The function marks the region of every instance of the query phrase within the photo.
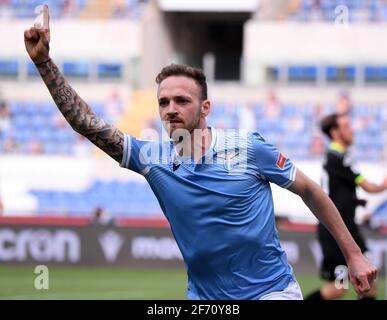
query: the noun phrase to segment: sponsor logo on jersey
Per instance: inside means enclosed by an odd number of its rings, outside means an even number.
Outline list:
[[[280,153],[277,159],[276,165],[281,169],[284,169],[287,158],[281,153]]]

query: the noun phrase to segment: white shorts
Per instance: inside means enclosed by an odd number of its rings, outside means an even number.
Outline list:
[[[287,288],[286,288],[282,291],[272,292],[261,297],[259,300],[303,300],[303,296],[299,285],[297,281],[291,281],[288,286]]]

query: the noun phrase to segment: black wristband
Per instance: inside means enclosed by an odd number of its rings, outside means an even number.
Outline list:
[[[49,59],[43,62],[36,64],[35,62],[35,66],[39,66],[44,64],[50,61],[51,59],[50,57]]]

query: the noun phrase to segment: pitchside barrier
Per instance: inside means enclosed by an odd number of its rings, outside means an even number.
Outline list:
[[[102,267],[153,268],[184,268],[181,254],[173,238],[167,222],[161,219],[133,219],[118,220],[104,225],[92,223],[86,218],[18,218],[2,217],[0,221],[0,264],[24,264],[31,265],[44,264],[98,266]],[[316,274],[318,265],[321,258],[321,250],[315,236],[315,225],[283,223],[279,228],[281,243],[296,273],[305,274]],[[385,262],[387,258],[387,227],[376,230],[362,227],[370,252],[370,257],[382,274],[386,269]]]

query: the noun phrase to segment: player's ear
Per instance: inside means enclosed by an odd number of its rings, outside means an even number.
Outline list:
[[[210,101],[208,100],[204,100],[201,105],[201,114],[204,118],[205,117],[210,113],[211,105]]]

